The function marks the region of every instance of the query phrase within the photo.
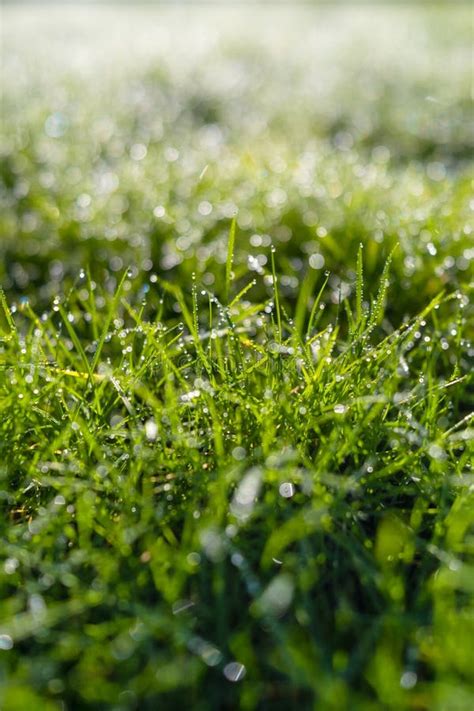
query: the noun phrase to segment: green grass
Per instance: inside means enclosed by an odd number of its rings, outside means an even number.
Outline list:
[[[474,637],[473,484],[473,347],[471,181],[466,10],[397,10],[258,11],[242,44],[245,10],[230,13],[216,36],[207,34],[214,9],[183,16],[174,12],[92,10],[36,17],[48,45],[35,44],[35,23],[20,10],[6,10],[4,130],[1,179],[0,304],[0,707],[10,711],[98,709],[298,709],[324,711],[470,711],[473,703],[472,642]],[[128,31],[142,39],[129,62],[119,50]],[[59,57],[62,69],[46,70]],[[88,57],[81,54],[86,29]],[[414,37],[406,41],[406,19]]]

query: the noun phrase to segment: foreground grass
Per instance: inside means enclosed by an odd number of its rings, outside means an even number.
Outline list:
[[[231,293],[229,306],[195,285],[189,294],[152,277],[146,297],[138,296],[127,272],[110,295],[85,277],[39,319],[27,304],[12,319],[4,302],[1,396],[3,608],[0,636],[8,675],[3,698],[4,708],[56,708],[53,698],[63,698],[69,708],[184,708],[263,708],[469,708],[472,634],[472,564],[466,559],[472,515],[472,390],[468,362],[473,347],[466,340],[468,299],[460,293],[435,298],[421,314],[394,330],[384,317],[388,272],[370,306],[363,292],[361,248],[355,301],[326,307],[327,277],[290,320],[280,301],[276,274],[269,274],[275,297],[259,304],[248,299],[253,283],[242,297]],[[162,317],[173,304],[181,320]]]
[[[40,12],[6,9],[0,193],[0,626],[0,707],[10,710],[249,709],[468,711],[473,707],[472,653],[474,593],[472,470],[473,438],[472,180],[469,17],[463,8],[375,10],[259,11],[215,14],[106,10]]]

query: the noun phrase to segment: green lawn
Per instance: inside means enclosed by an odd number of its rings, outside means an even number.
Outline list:
[[[473,358],[474,354],[472,176],[471,21],[468,7],[344,7],[295,8],[3,8],[2,49],[3,80],[0,206],[0,708],[9,711],[143,710],[470,711],[474,704]]]

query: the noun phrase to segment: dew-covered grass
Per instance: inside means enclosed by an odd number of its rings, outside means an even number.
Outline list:
[[[473,549],[473,335],[472,111],[468,8],[344,8],[57,9],[4,8],[0,257],[0,707],[9,710],[248,709],[470,711],[473,705],[474,574]]]

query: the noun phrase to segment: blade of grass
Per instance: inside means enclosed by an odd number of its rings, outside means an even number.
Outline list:
[[[225,303],[228,303],[229,299],[230,292],[230,288],[232,277],[232,269],[233,263],[235,242],[236,228],[236,218],[234,217],[231,223],[229,232],[228,243],[226,266],[225,281]]]

